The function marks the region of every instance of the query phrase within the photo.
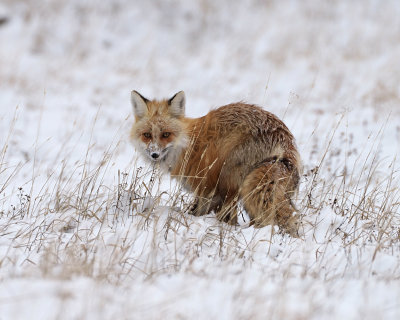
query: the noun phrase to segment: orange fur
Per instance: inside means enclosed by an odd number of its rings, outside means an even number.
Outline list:
[[[147,108],[136,119],[131,135],[133,140],[143,139],[143,130],[148,130],[156,135],[169,130],[170,146],[165,148],[161,138],[156,141],[160,146],[160,150],[169,149],[168,154],[158,161],[165,164],[166,169],[188,189],[196,195],[197,199],[191,214],[202,215],[212,211],[216,212],[218,219],[231,223],[237,223],[236,204],[241,199],[253,225],[260,227],[270,224],[278,224],[290,232],[295,228],[291,198],[298,188],[301,166],[300,158],[296,148],[293,136],[283,122],[274,115],[257,106],[243,103],[230,104],[211,111],[205,116],[194,119],[184,117],[184,94],[182,92],[176,95],[183,102],[181,113],[177,112],[175,100],[150,101],[142,97]],[[170,104],[175,111],[171,114],[169,109]],[[147,144],[138,147],[146,149]]]

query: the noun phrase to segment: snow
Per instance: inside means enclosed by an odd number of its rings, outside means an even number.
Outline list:
[[[397,154],[400,150],[400,4],[396,1],[338,1],[325,3],[313,1],[249,1],[238,3],[227,1],[77,1],[44,0],[40,2],[3,0],[0,6],[0,18],[8,17],[0,29],[0,319],[266,319],[400,319],[400,201]],[[258,104],[282,118],[296,137],[304,165],[304,174],[296,203],[302,220],[301,237],[296,239],[280,233],[277,227],[253,228],[245,225],[233,227],[217,221],[213,214],[196,218],[185,213],[192,197],[166,176],[161,176],[137,156],[129,139],[129,130],[133,120],[129,92],[134,89],[150,98],[170,97],[180,90],[185,90],[187,116],[198,117],[218,106],[240,100]]]

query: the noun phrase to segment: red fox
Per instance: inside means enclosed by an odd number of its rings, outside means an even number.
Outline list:
[[[131,138],[137,148],[148,160],[157,163],[182,183],[184,187],[195,195],[196,200],[189,213],[199,216],[214,211],[218,219],[233,224],[237,224],[237,205],[240,200],[251,219],[250,223],[256,227],[261,227],[275,223],[291,234],[297,233],[297,218],[292,214],[295,210],[291,199],[297,191],[302,168],[294,137],[284,123],[271,113],[258,106],[239,102],[220,107],[199,118],[185,118],[185,95],[183,91],[176,93],[172,98],[158,101],[147,99],[136,91],[132,91],[131,98],[135,119],[131,132]]]

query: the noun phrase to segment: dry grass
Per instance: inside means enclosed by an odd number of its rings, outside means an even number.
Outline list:
[[[77,274],[118,283],[127,277],[139,276],[145,278],[165,273],[190,270],[194,262],[206,256],[217,261],[241,261],[246,266],[251,266],[261,241],[272,244],[278,241],[272,227],[268,227],[267,238],[260,239],[255,231],[218,222],[215,217],[195,218],[184,213],[192,200],[179,185],[171,182],[169,190],[161,187],[163,179],[157,169],[133,166],[129,172],[113,172],[109,169],[118,144],[110,146],[95,166],[90,161],[90,141],[83,161],[67,168],[68,159],[64,158],[62,166],[54,171],[40,188],[33,187],[36,179],[31,179],[31,187],[28,193],[21,187],[14,191],[8,187],[13,185],[18,170],[6,168],[2,172],[4,184],[2,185],[1,234],[9,240],[9,250],[16,251],[16,260],[4,257],[1,264],[8,268],[23,265],[22,274],[33,272],[48,276],[69,278]],[[303,241],[311,236],[323,219],[324,210],[330,210],[340,217],[340,224],[323,236],[323,242],[327,245],[334,239],[340,239],[340,246],[344,248],[371,245],[375,248],[371,264],[379,251],[392,252],[398,250],[400,238],[398,172],[395,161],[388,164],[389,171],[382,172],[382,163],[377,160],[377,152],[374,148],[382,133],[378,132],[369,150],[364,150],[355,159],[355,163],[347,163],[343,169],[328,167],[336,156],[329,147],[337,132],[333,131],[321,156],[318,166],[306,170],[297,202],[302,217],[304,232],[303,239],[292,239],[288,236],[278,236],[286,241]],[[16,193],[17,202],[8,207],[3,200],[11,197],[10,190]],[[117,176],[117,184],[105,183],[105,176]],[[2,167],[4,168],[8,142],[2,148]]]
[[[315,167],[306,166],[297,202],[301,222],[301,235],[299,239],[277,232],[276,227],[259,228],[232,226],[219,222],[214,216],[194,217],[185,213],[193,200],[179,185],[162,176],[157,168],[143,167],[134,162],[129,170],[123,172],[113,167],[119,145],[117,137],[100,158],[92,153],[92,142],[89,138],[85,157],[71,165],[67,154],[58,153],[61,165],[53,169],[46,179],[37,180],[34,173],[26,188],[17,187],[18,169],[7,168],[7,139],[2,148],[2,184],[0,233],[4,250],[1,257],[1,267],[7,276],[16,279],[34,279],[61,281],[86,278],[115,290],[129,283],[148,291],[146,283],[161,283],[165,276],[182,277],[191,284],[192,278],[201,279],[202,287],[198,290],[206,290],[205,284],[236,275],[231,302],[246,305],[246,315],[251,314],[258,319],[262,313],[256,302],[268,296],[281,307],[271,304],[263,305],[276,317],[292,317],[291,305],[283,301],[292,289],[278,290],[279,286],[293,286],[298,280],[306,286],[314,286],[308,281],[314,281],[334,290],[332,286],[346,278],[363,279],[374,277],[379,281],[400,281],[400,264],[391,261],[400,255],[400,239],[398,171],[396,162],[379,159],[379,145],[383,130],[377,132],[361,150],[355,150],[350,138],[344,152],[335,151],[336,139],[347,139],[343,136],[338,138],[340,121],[323,143],[317,142],[309,155],[319,159]],[[171,292],[175,298],[172,304],[168,297],[153,299],[149,296],[151,306],[164,308],[171,315],[179,315],[180,305],[177,301],[183,289],[174,288]],[[258,287],[247,273],[279,285],[273,293]],[[317,316],[320,302],[312,298],[301,314],[306,318]],[[146,317],[155,317],[146,307],[128,303],[126,308]],[[74,290],[62,289],[64,293],[58,296],[59,301],[67,301]],[[301,285],[295,292],[301,295],[304,289]],[[246,298],[246,290],[251,292],[252,299]],[[241,285],[247,287],[243,293],[240,289]],[[92,132],[97,120],[97,115],[93,122]],[[385,259],[392,262],[385,267]],[[32,167],[32,171],[37,172],[39,168]]]

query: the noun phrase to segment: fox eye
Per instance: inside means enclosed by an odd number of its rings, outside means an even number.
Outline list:
[[[164,132],[162,135],[163,138],[168,138],[169,137],[171,133],[169,132]]]
[[[152,137],[151,134],[152,133],[146,132],[142,134],[144,135],[143,136],[148,139],[150,139]]]

